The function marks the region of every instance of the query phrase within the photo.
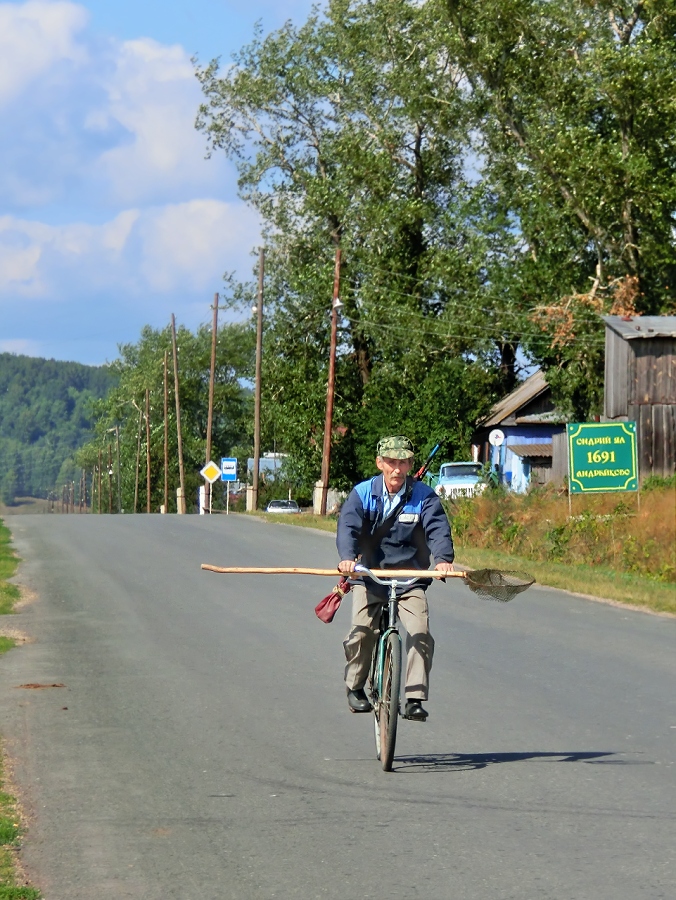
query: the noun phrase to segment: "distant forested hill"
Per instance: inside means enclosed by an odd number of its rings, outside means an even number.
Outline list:
[[[17,496],[44,497],[58,483],[62,465],[67,468],[74,450],[90,438],[89,404],[92,398],[104,397],[118,379],[105,367],[95,367],[74,363],[0,353],[0,498],[7,504]]]

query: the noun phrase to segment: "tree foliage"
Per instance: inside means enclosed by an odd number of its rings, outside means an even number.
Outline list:
[[[115,383],[116,375],[107,367],[97,367],[2,353],[0,357],[0,488],[3,503],[10,504],[18,496],[45,497],[57,482],[57,477],[64,460],[71,458],[76,449],[88,439],[93,423],[91,402],[104,396]]]
[[[422,452],[439,436],[449,456],[466,456],[472,425],[495,397],[515,386],[520,359],[543,365],[560,405],[582,420],[599,409],[602,396],[603,336],[600,312],[658,313],[673,309],[676,189],[675,10],[669,0],[565,0],[558,4],[526,0],[333,0],[299,27],[288,24],[266,37],[260,30],[225,70],[216,61],[196,70],[205,96],[197,121],[213,151],[223,151],[238,164],[241,194],[262,214],[268,251],[265,375],[267,439],[292,453],[292,463],[307,480],[318,475],[326,379],[333,250],[339,245],[343,254],[333,472],[345,483],[371,470],[374,443],[382,431],[410,429]]]

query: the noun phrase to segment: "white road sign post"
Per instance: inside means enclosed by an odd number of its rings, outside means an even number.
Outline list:
[[[200,473],[205,480],[212,484],[221,478],[221,470],[215,462],[210,461],[201,469]],[[212,509],[212,490],[209,493],[209,512],[211,515]]]
[[[227,482],[233,482],[237,480],[237,458],[221,458],[221,480]],[[229,500],[230,492],[229,487],[226,490],[226,515],[229,515]]]

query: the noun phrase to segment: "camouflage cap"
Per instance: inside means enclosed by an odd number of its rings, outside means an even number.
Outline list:
[[[415,454],[412,443],[409,439],[401,435],[396,436],[391,436],[383,438],[378,442],[377,449],[377,457],[384,457],[395,459],[404,459],[413,458]]]

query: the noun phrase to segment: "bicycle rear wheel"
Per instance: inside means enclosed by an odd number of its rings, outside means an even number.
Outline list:
[[[376,725],[376,732],[379,737],[380,750],[379,757],[384,771],[391,771],[394,757],[398,719],[402,657],[401,640],[397,632],[393,632],[386,636],[386,644],[384,658],[382,690],[378,712],[378,721]]]

